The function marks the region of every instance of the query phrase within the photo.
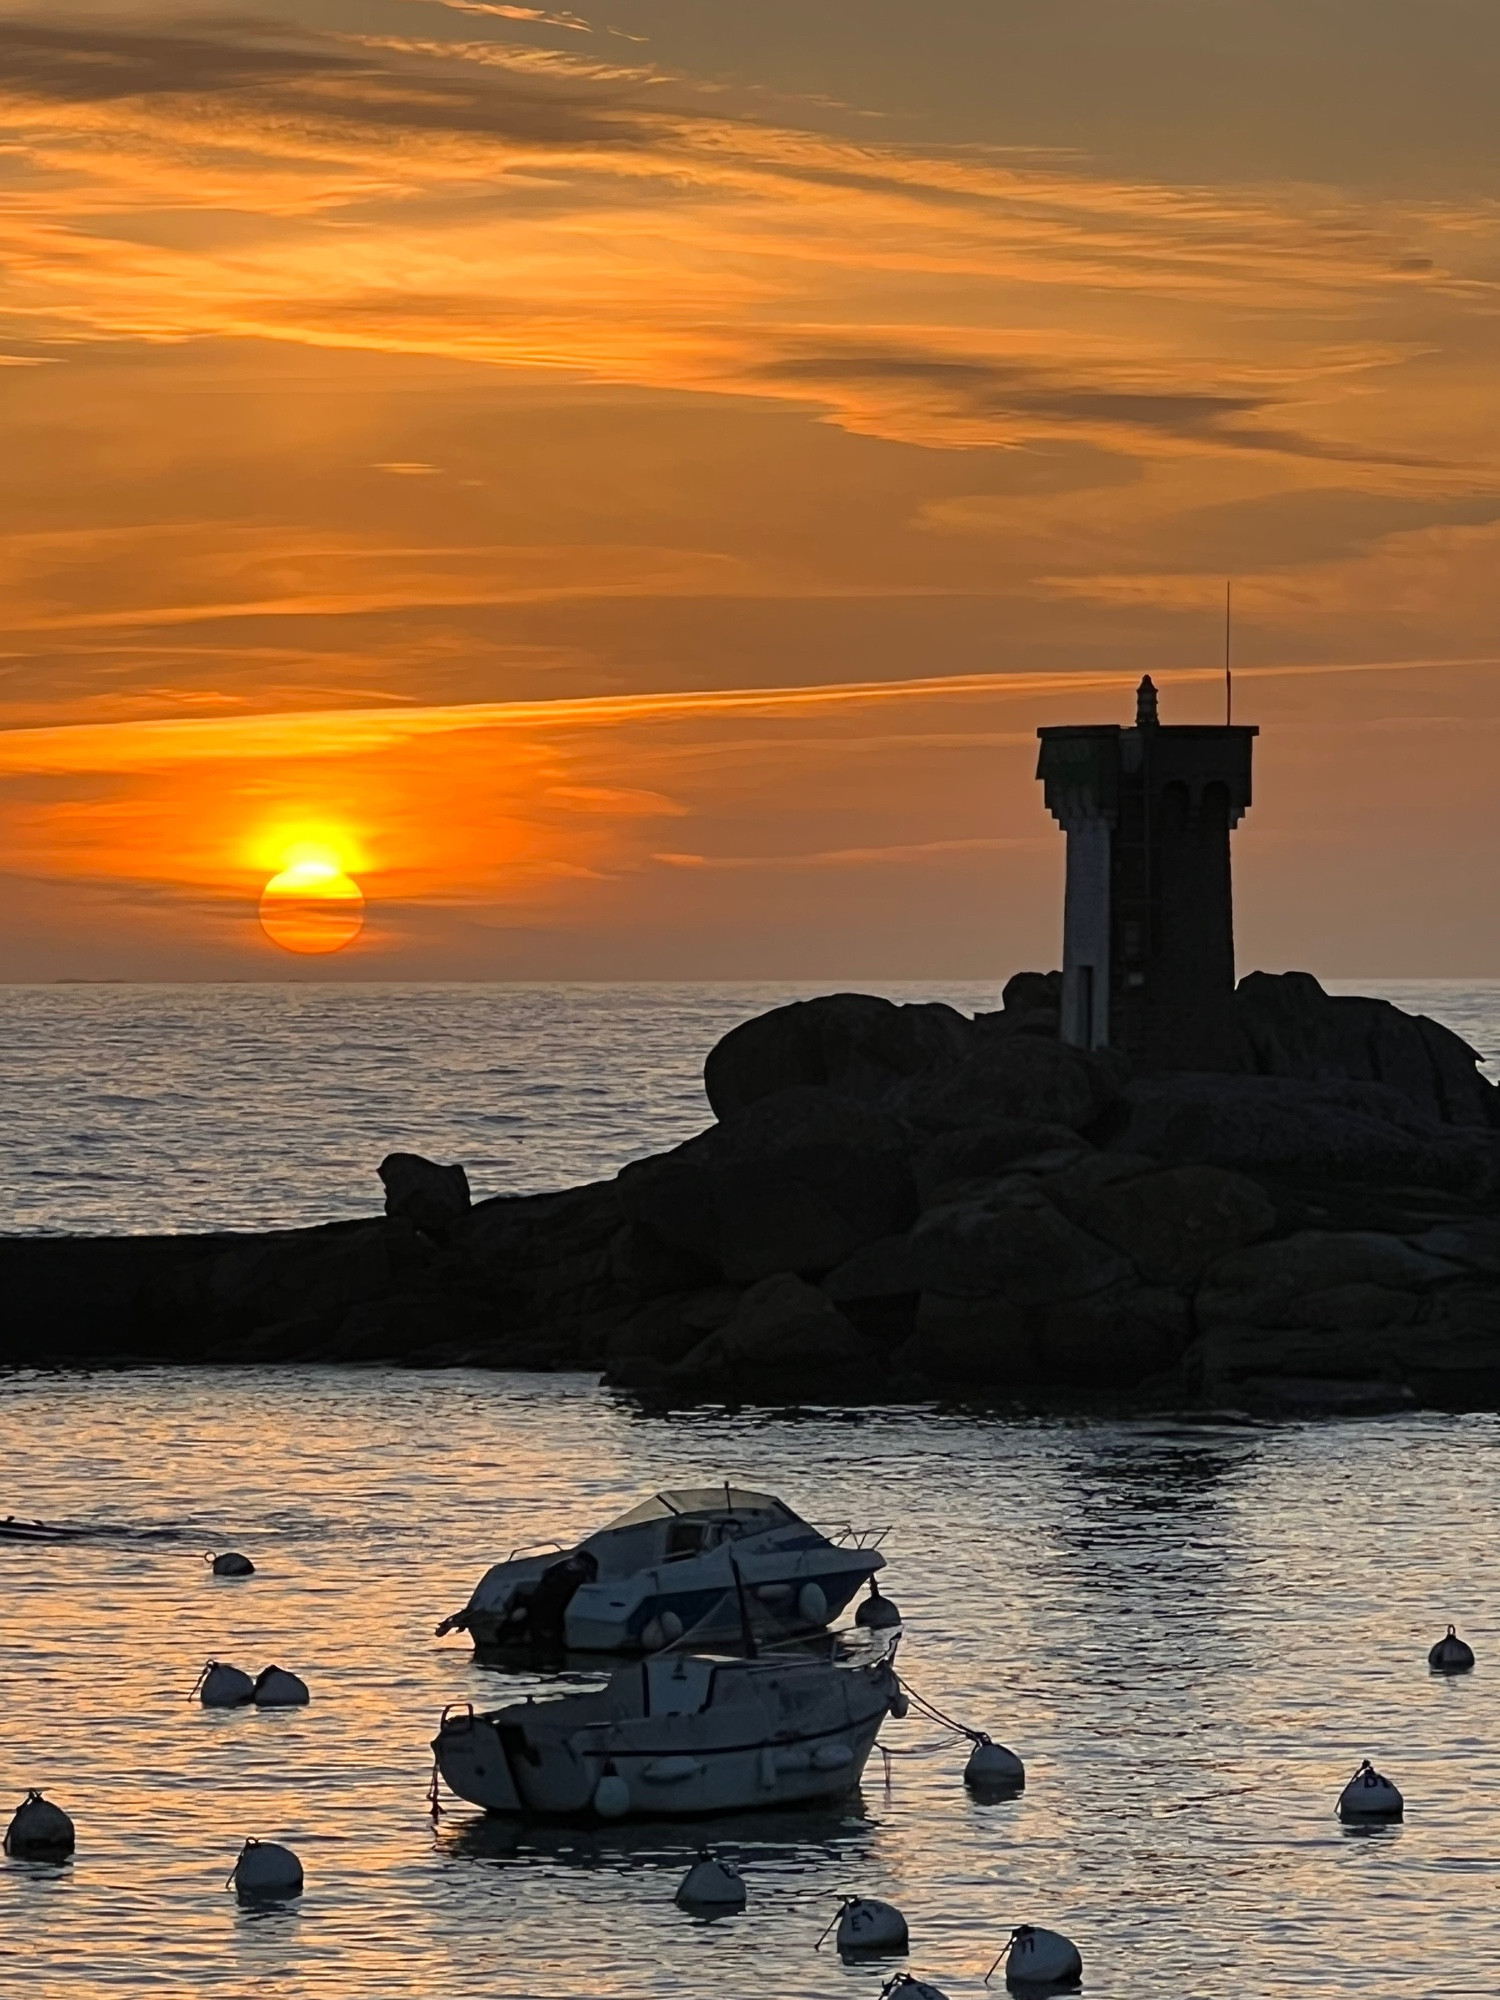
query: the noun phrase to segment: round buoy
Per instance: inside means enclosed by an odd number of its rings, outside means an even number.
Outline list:
[[[666,1636],[660,1619],[654,1616],[644,1626],[640,1635],[640,1643],[643,1650],[647,1652],[659,1651],[665,1643]]]
[[[1401,1794],[1394,1784],[1376,1771],[1366,1759],[1341,1793],[1338,1805],[1338,1814],[1341,1820],[1398,1820],[1403,1816],[1404,1802]]]
[[[1446,1674],[1464,1673],[1475,1666],[1475,1656],[1471,1648],[1456,1635],[1455,1626],[1449,1625],[1445,1637],[1437,1642],[1429,1651],[1428,1664],[1433,1671]]]
[[[895,1996],[895,2000],[947,2000],[947,1996],[940,1990],[905,1973],[899,1973],[881,1988],[880,2000],[887,2000],[887,1996]]]
[[[810,1626],[821,1626],[826,1622],[828,1611],[827,1597],[820,1585],[814,1582],[803,1584],[798,1594],[797,1607],[801,1619]]]
[[[687,1872],[676,1892],[676,1900],[681,1906],[720,1910],[743,1909],[746,1903],[746,1888],[738,1869],[731,1863],[704,1852]]]
[[[286,1707],[306,1705],[310,1698],[308,1687],[299,1676],[273,1665],[264,1669],[253,1684],[253,1702],[258,1707]]]
[[[229,1878],[242,1901],[267,1900],[294,1896],[302,1892],[304,1885],[303,1869],[297,1856],[290,1849],[276,1843],[249,1839],[244,1845]]]
[[[3,1840],[4,1851],[15,1858],[40,1860],[63,1861],[73,1853],[75,1845],[75,1829],[72,1820],[61,1808],[46,1800],[40,1790],[29,1790],[10,1822]]]
[[[873,1576],[869,1584],[869,1596],[858,1605],[855,1615],[855,1622],[857,1627],[877,1631],[894,1629],[902,1624],[902,1616],[894,1601],[882,1595]]]
[[[872,1898],[850,1897],[845,1900],[837,1922],[836,1947],[839,1953],[846,1956],[907,1951],[909,1942],[908,1925],[902,1913],[891,1904]]]
[[[255,1566],[249,1558],[239,1552],[209,1553],[204,1554],[204,1560],[211,1565],[213,1574],[220,1577],[245,1577],[255,1574]]]
[[[255,1695],[256,1682],[245,1672],[229,1664],[211,1660],[206,1665],[193,1692],[198,1695],[203,1706],[211,1708],[230,1708],[249,1704]]]
[[[593,1807],[600,1817],[607,1820],[619,1819],[626,1815],[630,1809],[631,1797],[628,1783],[610,1768],[599,1779],[593,1797]]]
[[[996,1963],[1006,1961],[1006,1986],[1023,1991],[1042,1987],[1055,1988],[1076,1984],[1082,1977],[1082,1958],[1075,1944],[1062,1934],[1036,1926],[1022,1925],[1015,1929]]]
[[[965,1767],[964,1782],[975,1791],[1015,1792],[1025,1788],[1025,1766],[1017,1755],[981,1732],[974,1736],[974,1747]]]

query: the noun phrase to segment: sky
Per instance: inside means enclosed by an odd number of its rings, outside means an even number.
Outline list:
[[[1034,780],[1038,724],[1129,720],[1140,674],[1159,680],[1164,721],[1221,720],[1224,580],[1235,579],[1235,720],[1258,723],[1254,806],[1235,838],[1239,964],[1339,976],[1500,976],[1500,119],[1500,7],[1487,0],[579,0],[578,11],[476,0],[251,0],[194,7],[49,3],[0,11],[0,979],[983,979],[1059,961],[1063,845]],[[329,880],[342,898],[330,953],[297,951],[298,922],[260,922],[261,900]]]

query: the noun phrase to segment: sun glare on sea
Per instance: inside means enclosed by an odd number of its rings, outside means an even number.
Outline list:
[[[259,904],[260,923],[269,939],[284,950],[299,954],[326,954],[342,949],[359,935],[364,925],[365,899],[358,885],[345,871],[339,856],[331,849],[303,845],[289,852],[286,865],[266,882]]]

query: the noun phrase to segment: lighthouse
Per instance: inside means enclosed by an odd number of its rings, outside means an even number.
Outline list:
[[[1038,773],[1047,807],[1067,833],[1061,1033],[1064,1041],[1087,1049],[1118,1048],[1139,1071],[1221,1069],[1232,1065],[1234,966],[1230,836],[1250,805],[1253,726],[1162,725],[1156,690],[1149,676],[1139,684],[1135,724],[1041,727]]]

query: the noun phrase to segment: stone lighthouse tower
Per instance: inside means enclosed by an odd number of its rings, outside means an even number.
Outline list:
[[[1252,741],[1259,731],[1249,726],[1163,726],[1158,720],[1157,691],[1148,676],[1139,685],[1135,726],[1099,725],[1043,727],[1038,771],[1048,808],[1067,832],[1062,1038],[1079,1047],[1120,1049],[1142,1070],[1222,1069],[1231,1065],[1234,974],[1230,834],[1250,805]]]

